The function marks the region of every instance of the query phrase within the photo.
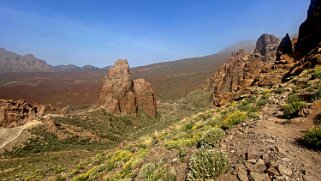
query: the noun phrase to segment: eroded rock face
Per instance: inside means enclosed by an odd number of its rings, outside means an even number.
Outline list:
[[[155,117],[156,111],[156,104],[153,91],[150,85],[147,81],[139,79],[137,81],[133,81],[129,68],[128,61],[124,59],[119,59],[121,60],[116,61],[115,66],[111,67],[106,77],[98,104],[99,106],[103,108],[108,112],[112,114],[121,114],[126,115],[133,114],[137,113],[138,109],[145,111],[149,116]],[[138,83],[134,86],[134,82]],[[144,106],[141,105],[143,102]],[[153,96],[153,99],[150,97]]]
[[[106,77],[105,76],[105,81],[101,95],[99,100],[99,104],[103,106],[106,111],[113,114],[132,114],[136,112],[136,107],[135,96],[133,90],[133,81],[131,75],[129,71],[129,66],[127,60],[119,59],[112,68],[111,67]]]
[[[212,78],[208,79],[203,88],[213,92],[213,102],[215,106],[221,106],[230,101],[242,95],[247,94],[241,91],[248,89],[246,88],[255,84],[258,80],[259,74],[268,72],[270,68],[274,63],[276,58],[277,48],[279,45],[279,41],[274,35],[264,34],[259,37],[255,51],[252,54],[243,50],[236,52],[231,54],[228,61],[216,72]]]
[[[279,45],[279,40],[276,36],[269,34],[262,34],[257,41],[256,46],[256,50],[255,48],[254,54],[261,56],[265,61],[270,61],[274,62],[276,57],[277,52],[277,48]]]
[[[18,100],[16,101],[14,100],[0,99],[0,127],[9,128],[13,127],[20,126],[31,120],[35,118],[37,113],[37,108],[32,106],[29,104],[24,100]]]
[[[307,14],[307,18],[305,22],[301,24],[298,38],[295,49],[295,54],[298,61],[291,69],[291,70],[287,72],[283,78],[284,82],[290,79],[291,76],[297,75],[306,69],[312,68],[317,65],[321,64],[321,0],[312,0]]]
[[[306,54],[320,43],[321,39],[321,1],[319,0],[311,0],[311,3],[308,10],[307,17],[306,21],[301,24],[299,31],[299,35],[296,46],[296,52],[301,56]]]
[[[142,110],[143,111],[147,114],[153,117],[156,115],[156,105],[154,93],[152,88],[149,82],[142,78],[141,78],[134,80],[134,90],[136,97],[136,102],[138,110]]]

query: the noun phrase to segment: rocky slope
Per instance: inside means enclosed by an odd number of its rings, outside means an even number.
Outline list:
[[[31,120],[35,118],[37,113],[37,108],[32,106],[29,104],[24,100],[17,100],[19,101],[10,100],[0,99],[0,127],[6,128],[17,127],[15,126],[20,126]]]
[[[231,55],[227,62],[216,72],[212,78],[208,79],[203,87],[206,90],[213,92],[213,99],[214,105],[219,106],[223,105],[228,102],[234,99],[238,99],[245,92],[247,87],[253,85],[257,82],[257,78],[261,75],[261,73],[267,72],[268,68],[273,64],[276,58],[277,53],[277,49],[279,45],[279,40],[273,35],[264,34],[257,40],[256,47],[254,53],[250,53],[243,50],[233,53]]]
[[[114,114],[121,114],[125,115],[134,114],[138,111],[142,111],[148,114],[149,116],[154,117],[156,116],[156,103],[153,91],[150,84],[145,80],[141,78],[133,81],[131,74],[129,70],[129,66],[127,60],[119,59],[121,60],[116,61],[115,65],[109,69],[107,76],[105,77],[105,81],[103,87],[100,98],[99,97],[98,105],[103,108],[108,112]]]

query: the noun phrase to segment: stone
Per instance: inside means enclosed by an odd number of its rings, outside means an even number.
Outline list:
[[[27,103],[26,100],[21,100],[23,99],[18,100],[0,99],[0,127],[7,128],[15,127],[23,125],[29,121],[33,120],[37,115],[37,108]]]
[[[270,180],[267,174],[262,174],[255,172],[250,172],[249,176],[248,177],[250,181],[268,181]]]
[[[133,80],[131,74],[129,70],[129,66],[128,61],[124,59],[119,59],[121,60],[116,61],[115,65],[110,68],[106,77],[104,83],[98,103],[98,107],[104,109],[108,112],[112,114],[116,114],[125,115],[135,114],[139,111],[142,111],[152,117],[155,117],[157,109],[156,104],[155,96],[150,84],[146,80],[142,79]]]
[[[257,159],[259,160],[255,163],[254,168],[254,170],[258,172],[264,172],[267,168],[265,163],[263,159]]]
[[[269,167],[267,171],[268,175],[273,176],[278,176],[279,174],[278,170],[273,166],[272,166],[270,167]]]
[[[286,151],[282,148],[280,146],[276,146],[276,152],[277,150],[280,154],[285,155],[286,155]]]
[[[251,148],[246,152],[246,159],[248,160],[255,159],[255,160],[259,158],[261,154],[255,150]]]
[[[243,169],[238,169],[237,174],[238,179],[241,181],[248,181],[249,180],[247,176],[247,172]]]
[[[291,176],[293,173],[291,169],[290,169],[285,166],[281,165],[280,165],[277,167],[280,174],[283,175]]]

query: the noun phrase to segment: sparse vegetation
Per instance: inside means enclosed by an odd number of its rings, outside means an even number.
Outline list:
[[[225,134],[223,130],[219,128],[213,128],[203,133],[200,139],[198,140],[197,147],[202,149],[205,148],[207,149],[216,147],[219,142],[224,138]]]
[[[316,127],[311,129],[304,134],[299,140],[299,142],[308,147],[315,149],[321,150],[321,125],[320,125]]]
[[[206,150],[203,149],[199,150],[194,154],[193,154],[190,160],[189,167],[189,171],[187,175],[187,181],[202,180],[214,179],[217,177],[221,174],[226,172],[230,168],[230,164],[228,159],[226,155],[224,153],[210,150]]]
[[[288,97],[288,103],[284,105],[283,106],[283,110],[285,118],[289,118],[288,119],[298,116],[298,112],[307,104],[296,94],[293,94]]]
[[[138,179],[149,181],[161,180],[168,181],[176,181],[176,174],[171,171],[167,166],[160,162],[160,163],[155,164],[153,163],[147,163],[143,165],[139,171],[138,175]]]
[[[233,126],[238,124],[242,122],[248,117],[246,113],[241,111],[237,111],[239,110],[235,111],[229,114],[223,119],[222,128],[226,129],[229,128],[233,127]]]

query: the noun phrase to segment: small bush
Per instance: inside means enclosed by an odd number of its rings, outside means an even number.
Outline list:
[[[208,149],[211,148],[216,147],[217,144],[223,139],[225,134],[223,130],[219,128],[213,128],[208,131],[204,132],[200,139],[199,140],[197,144],[197,147],[200,148],[204,148]]]
[[[138,179],[149,181],[160,180],[172,181],[176,181],[176,176],[169,168],[164,165],[160,163],[156,164],[150,163],[146,163],[148,164],[144,164],[139,171],[138,176],[137,174]]]
[[[313,128],[304,134],[299,140],[299,142],[308,147],[315,149],[321,150],[321,124],[320,126]]]
[[[264,97],[263,97],[256,102],[257,107],[262,107],[266,105],[269,101],[268,98]]]
[[[229,114],[223,119],[223,123],[222,128],[230,128],[244,121],[248,117],[246,113],[240,111],[236,111],[234,112],[233,112]]]
[[[313,78],[321,78],[321,66],[318,66],[314,68]]]
[[[208,150],[199,150],[199,151],[192,155],[189,165],[189,171],[187,175],[187,179],[188,181],[201,180],[205,180],[214,179],[220,175],[226,172],[230,168],[230,164],[228,159],[226,155],[224,154],[225,153]]]
[[[298,112],[307,104],[301,99],[300,99],[298,95],[294,94],[292,95],[290,95],[288,99],[288,103],[282,106],[284,107],[282,107],[284,114],[285,118],[289,118],[288,119],[298,116]]]

